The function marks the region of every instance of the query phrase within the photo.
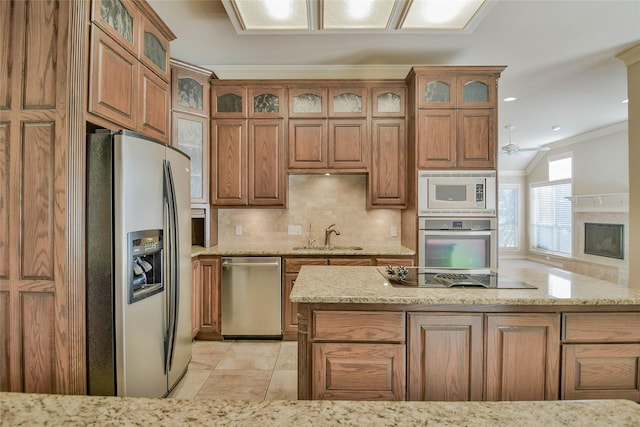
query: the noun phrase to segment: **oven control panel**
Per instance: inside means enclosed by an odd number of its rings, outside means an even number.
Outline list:
[[[421,217],[419,223],[419,229],[424,230],[492,230],[496,229],[496,221],[494,218],[480,219],[461,219],[439,218],[427,218]]]

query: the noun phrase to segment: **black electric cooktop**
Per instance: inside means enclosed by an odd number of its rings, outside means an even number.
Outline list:
[[[420,267],[397,267],[389,266],[377,270],[394,285],[410,287],[431,288],[459,288],[498,289],[537,289],[537,287],[520,281],[488,270],[482,271],[475,270],[471,271],[451,269],[431,269]]]

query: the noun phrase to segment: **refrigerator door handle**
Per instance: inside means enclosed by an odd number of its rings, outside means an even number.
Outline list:
[[[173,277],[171,297],[173,318],[172,327],[172,336],[168,369],[172,369],[177,337],[180,295],[179,276],[180,258],[179,243],[179,228],[178,209],[176,196],[175,185],[171,163],[167,162],[171,195],[172,223],[173,228],[171,237],[172,259],[172,273]]]
[[[175,346],[175,338],[177,325],[176,298],[177,251],[175,246],[176,238],[176,219],[175,192],[171,170],[169,162],[165,160],[164,165],[164,196],[167,212],[167,247],[169,271],[168,272],[168,284],[167,288],[168,298],[168,319],[165,338],[165,374],[170,370],[173,360],[173,354]]]

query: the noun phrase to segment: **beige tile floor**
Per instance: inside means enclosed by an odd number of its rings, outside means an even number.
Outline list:
[[[297,341],[246,341],[194,341],[192,349],[192,360],[185,376],[170,396],[179,399],[248,400],[297,400]]]

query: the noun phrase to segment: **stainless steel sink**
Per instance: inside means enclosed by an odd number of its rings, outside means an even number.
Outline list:
[[[329,247],[321,246],[298,246],[293,248],[295,250],[313,250],[322,251],[345,250],[361,250],[364,248],[357,246],[333,246]]]

